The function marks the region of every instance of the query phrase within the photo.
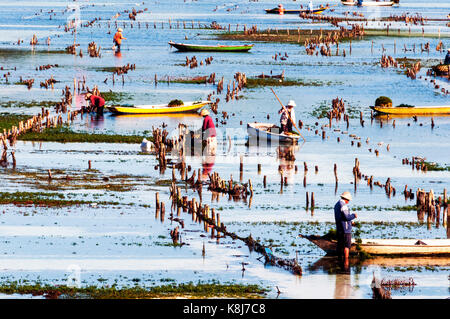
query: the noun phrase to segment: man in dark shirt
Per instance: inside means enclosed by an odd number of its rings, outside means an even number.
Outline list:
[[[345,192],[341,194],[341,198],[336,204],[334,208],[335,219],[336,223],[336,228],[338,239],[338,247],[337,245],[338,254],[340,258],[344,257],[344,261],[348,266],[348,261],[349,253],[351,245],[352,221],[353,219],[357,218],[357,214],[350,214],[349,209],[347,205],[352,198],[351,194],[349,192]]]
[[[447,53],[445,57],[444,64],[446,65],[450,65],[450,48],[449,50],[448,48]]]

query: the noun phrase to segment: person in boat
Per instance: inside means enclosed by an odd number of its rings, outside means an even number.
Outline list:
[[[113,41],[116,47],[116,53],[120,52],[121,44],[123,39],[124,40],[128,38],[123,37],[122,31],[123,32],[122,28],[118,28],[118,29],[113,38]]]
[[[308,7],[309,7],[309,12],[312,13],[313,11],[313,4],[312,0],[310,0]]]
[[[278,11],[280,15],[283,15],[284,13],[284,8],[282,4],[279,4],[278,7]]]
[[[102,115],[103,113],[105,102],[105,101],[101,96],[95,95],[91,93],[87,93],[85,97],[85,100],[90,102],[89,103],[88,109],[95,112],[99,115]]]
[[[357,213],[351,214],[348,207],[348,204],[352,199],[350,192],[346,191],[341,194],[341,198],[335,205],[334,210],[336,226],[337,237],[337,252],[339,257],[344,259],[344,263],[348,266],[348,259],[351,245],[352,225],[352,220],[357,218]]]
[[[283,133],[287,133],[292,132],[293,122],[294,124],[296,119],[295,117],[295,113],[294,108],[296,104],[294,100],[290,100],[286,106],[286,108],[281,108],[278,113],[281,114],[280,122],[281,126],[281,130]],[[287,113],[286,111],[287,108]]]
[[[217,143],[215,126],[208,110],[204,108],[201,111],[200,115],[204,117],[203,122],[201,130],[202,132],[202,149],[205,148],[205,152],[206,154],[211,156],[215,155],[217,147]]]
[[[445,57],[444,64],[446,65],[450,65],[450,49],[447,49],[447,53]]]

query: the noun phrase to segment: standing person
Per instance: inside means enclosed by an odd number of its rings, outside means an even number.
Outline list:
[[[206,150],[206,154],[209,155],[215,155],[217,147],[217,143],[215,126],[211,117],[210,115],[209,117],[210,112],[206,109],[202,109],[200,115],[204,118],[202,126],[202,147],[204,143],[205,144]]]
[[[337,245],[338,254],[340,258],[344,257],[344,262],[347,267],[348,265],[348,261],[349,253],[351,245],[352,221],[353,219],[357,218],[357,214],[351,214],[347,205],[352,199],[351,194],[347,191],[341,194],[341,198],[336,204],[334,208],[337,235],[338,237],[338,247]]]
[[[122,40],[127,39],[128,38],[123,37],[122,32],[123,31],[122,28],[118,28],[118,29],[114,36],[113,41],[117,48],[116,49],[116,53],[120,52],[120,49]]]
[[[278,8],[279,15],[284,15],[284,8],[282,4],[280,4],[279,3]]]
[[[294,100],[290,100],[286,106],[287,110],[287,111],[282,107],[279,111],[278,113],[281,114],[280,123],[282,132],[285,133],[292,132],[293,122],[294,124],[296,120],[294,108],[296,104]]]
[[[86,101],[89,101],[89,108],[91,111],[95,111],[98,114],[102,116],[105,103],[105,101],[102,97],[97,95],[93,95],[92,93],[87,93],[85,97]]]
[[[445,57],[444,64],[446,65],[450,65],[450,47],[448,50],[447,48],[447,53]]]
[[[313,13],[313,5],[312,0],[310,0],[309,5],[309,9],[310,13]]]

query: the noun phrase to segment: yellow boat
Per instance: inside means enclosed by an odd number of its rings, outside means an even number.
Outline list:
[[[210,101],[199,101],[197,102],[187,102],[180,106],[169,107],[168,104],[154,105],[142,105],[130,106],[112,105],[107,107],[112,113],[119,114],[156,114],[179,113],[186,113],[195,112],[206,105],[210,104]]]
[[[421,106],[399,107],[391,107],[373,106],[369,107],[377,112],[386,114],[409,115],[421,115],[442,114],[450,114],[450,106]]]

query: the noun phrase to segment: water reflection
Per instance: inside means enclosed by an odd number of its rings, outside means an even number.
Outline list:
[[[213,155],[206,155],[202,157],[202,173],[201,180],[204,181],[208,180],[210,172],[211,174],[212,172],[212,170],[215,163],[215,158],[216,158],[215,154]]]
[[[95,113],[90,115],[90,119],[89,128],[99,129],[103,129],[104,127],[104,118],[103,114],[99,114]]]

